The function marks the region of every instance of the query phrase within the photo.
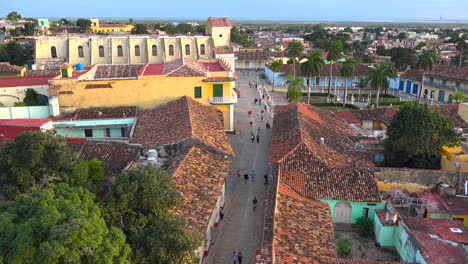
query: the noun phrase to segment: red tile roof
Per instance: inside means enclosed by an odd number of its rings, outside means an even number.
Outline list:
[[[145,69],[143,73],[144,76],[158,75],[162,75],[163,71],[163,64],[148,64]]]
[[[26,132],[39,131],[41,127],[51,121],[51,119],[14,119],[10,120],[0,120],[0,139],[14,139],[21,133]]]
[[[119,106],[117,107],[107,107],[85,108],[81,108],[77,110],[73,115],[72,119],[76,120],[89,119],[105,119],[126,118],[130,118],[137,117],[138,109],[136,106]]]
[[[426,72],[426,76],[429,77],[433,77],[447,79],[465,82],[468,82],[468,67],[458,67],[445,64],[437,64],[433,66],[433,69]]]
[[[374,211],[376,214],[378,218],[380,223],[384,226],[394,226],[395,224],[387,222],[386,218],[387,210],[383,209],[374,209]]]
[[[0,78],[0,87],[3,88],[15,87],[30,86],[47,85],[49,84],[49,80],[53,79],[57,76],[53,75],[48,75],[46,76],[36,76],[20,77],[16,77]]]
[[[421,219],[410,217],[404,219],[404,222],[408,228],[411,236],[415,241],[418,248],[422,251],[421,254],[428,264],[451,263],[467,263],[467,257],[461,244],[468,245],[468,231],[461,221],[452,220],[430,219]],[[463,231],[461,233],[455,233],[450,230],[450,228],[457,228]]]
[[[221,122],[218,115],[218,110],[212,107],[203,105],[188,97],[185,96],[178,99],[157,107],[151,110],[138,113],[138,118],[133,137],[132,142],[140,144],[145,148],[154,148],[165,145],[175,144],[186,140],[193,139],[220,152],[227,154],[234,155],[233,151],[225,133]]]
[[[349,123],[360,123],[360,121],[356,116],[352,110],[339,110],[334,112],[335,114],[343,119]]]
[[[231,166],[231,161],[197,146],[193,146],[181,156],[183,157],[175,157],[174,162],[171,166],[170,172],[177,188],[181,194],[182,198],[182,204],[174,212],[184,217],[187,221],[187,226],[189,230],[194,230],[199,234],[204,237],[208,227],[211,215],[212,216],[217,202],[222,193],[222,188]]]
[[[97,80],[102,79],[134,79],[138,78],[140,70],[142,67],[142,65],[134,64],[124,64],[120,65],[114,64],[108,64],[104,65],[96,65],[96,70],[93,78]]]
[[[385,261],[376,261],[372,260],[356,259],[339,259],[339,264],[401,264],[405,263],[406,264],[410,264],[407,262],[403,262]]]
[[[220,18],[215,18],[209,17],[208,19],[208,23],[213,27],[231,27],[233,26],[231,22],[228,17]]]
[[[16,119],[6,120],[2,120],[0,124],[3,126],[20,127],[34,127],[39,128],[44,125],[51,121],[52,120],[47,118],[45,119]]]
[[[439,194],[430,192],[421,192],[416,194],[419,198],[427,200],[429,203],[427,207],[426,208],[427,211],[433,213],[448,213],[448,206],[447,204],[442,198]]]
[[[214,63],[202,63],[205,68],[211,72],[223,72],[227,70],[218,62]]]
[[[407,79],[415,81],[417,81],[421,82],[423,76],[423,72],[422,70],[408,69],[400,75],[400,79]]]
[[[21,73],[24,67],[22,66],[12,65],[4,63],[0,63],[0,74],[5,73]]]
[[[275,217],[273,245],[275,257],[275,261],[280,261],[277,263],[308,263],[333,264],[337,263],[334,232],[328,205],[302,197],[285,185],[280,183],[277,196],[277,209],[275,213]]]
[[[454,126],[455,127],[464,128],[468,127],[468,126],[465,122],[458,114],[458,112],[459,104],[443,104],[439,105],[432,105],[430,110],[435,111],[437,108],[441,113],[441,114],[452,119]]]
[[[270,150],[270,161],[280,165],[281,171],[280,179],[291,187],[302,196],[314,199],[324,199],[345,200],[365,202],[380,202],[380,195],[372,172],[375,166],[361,153],[355,150],[355,144],[349,137],[353,135],[348,125],[333,114],[327,111],[300,103],[276,107],[272,139]],[[326,144],[319,143],[322,136]]]
[[[443,197],[442,199],[446,204],[449,210],[452,214],[463,215],[468,215],[468,198],[464,197],[451,196],[449,197]]]

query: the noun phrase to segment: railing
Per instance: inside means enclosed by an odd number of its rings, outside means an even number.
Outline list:
[[[454,91],[455,91],[456,88],[461,90],[462,91],[468,92],[468,89],[461,87],[460,88],[452,85],[445,85],[445,87],[442,83],[438,83],[434,82],[432,83],[428,81],[424,81],[425,89],[428,86],[437,88],[445,90]]]
[[[237,94],[233,89],[232,92],[232,96],[230,97],[210,97],[209,99],[209,103],[212,104],[233,104],[238,102]]]

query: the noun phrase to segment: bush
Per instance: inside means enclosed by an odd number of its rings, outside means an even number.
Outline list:
[[[319,97],[327,97],[328,95],[328,93],[312,92],[310,94],[311,98],[312,96]],[[307,92],[302,92],[303,97],[304,96],[307,96]],[[332,98],[335,97],[334,94],[330,94],[331,99]]]
[[[352,245],[350,241],[346,239],[341,239],[337,241],[338,253],[341,255],[346,255],[346,256],[350,254],[351,253]]]
[[[319,107],[342,107],[342,103],[311,103],[311,105]],[[345,106],[346,108],[350,108],[359,110],[360,108],[357,106],[353,104],[346,104]]]
[[[370,235],[372,230],[372,224],[373,226],[372,220],[366,217],[359,217],[356,222],[355,225],[356,229],[357,227],[358,232],[360,235],[365,237]]]

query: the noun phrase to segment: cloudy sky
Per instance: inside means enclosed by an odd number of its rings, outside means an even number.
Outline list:
[[[201,0],[172,0],[168,1],[154,0],[139,0],[135,1],[121,0],[78,0],[74,1],[52,0],[0,0],[0,16],[4,16],[9,12],[14,10],[20,13],[25,17],[75,18],[82,17],[90,18],[95,17],[168,19],[168,18],[191,19],[205,19],[210,16],[217,17],[228,16],[232,19],[267,20],[341,20],[376,21],[419,20],[437,20],[441,17],[445,20],[468,20],[468,0],[392,0],[388,1],[376,0],[289,0],[285,1],[271,0],[235,0],[231,1]]]

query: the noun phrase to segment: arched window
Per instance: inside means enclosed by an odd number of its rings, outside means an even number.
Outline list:
[[[117,46],[117,55],[120,57],[124,56],[123,55],[123,50],[121,45]]]
[[[185,47],[185,55],[190,55],[190,45],[186,44]]]
[[[101,46],[99,46],[99,57],[104,57],[104,48],[101,44]]]
[[[202,44],[200,46],[200,53],[201,55],[205,55],[205,46],[206,45]]]
[[[139,45],[135,45],[135,56],[140,56],[140,46]]]
[[[174,46],[173,45],[169,45],[169,55],[172,56],[174,55]]]
[[[82,46],[78,46],[78,56],[80,57],[84,57],[83,47]]]
[[[57,58],[57,53],[56,48],[57,47],[53,46],[51,48],[51,57],[53,58]]]
[[[157,46],[156,45],[152,45],[152,56],[157,56]]]

